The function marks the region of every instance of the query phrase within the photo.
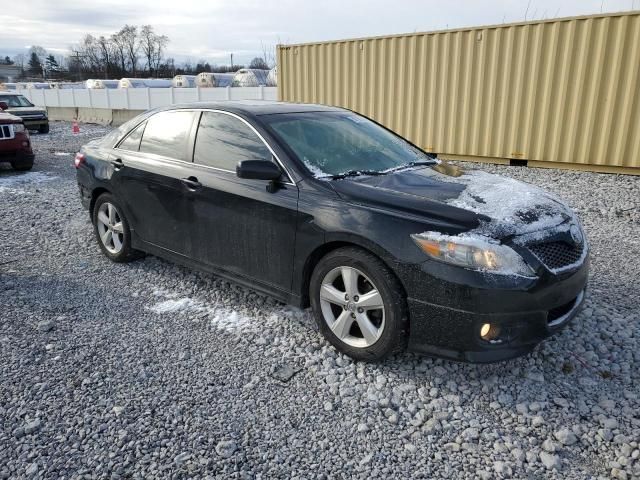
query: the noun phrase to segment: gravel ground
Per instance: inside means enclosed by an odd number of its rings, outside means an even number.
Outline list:
[[[638,279],[640,275],[640,177],[494,166],[479,167],[537,184],[563,196],[579,212],[591,243],[593,272],[585,308],[570,327],[526,357],[497,365],[466,365],[403,353],[381,364],[356,363],[336,352],[322,340],[309,314],[217,278],[193,272],[152,257],[127,265],[112,264],[99,252],[87,214],[80,206],[72,165],[73,154],[81,144],[110,130],[106,127],[83,125],[81,135],[72,136],[70,123],[55,122],[49,135],[32,135],[38,158],[33,172],[18,175],[4,166],[0,170],[0,478],[275,478],[563,478],[640,478],[640,344]]]

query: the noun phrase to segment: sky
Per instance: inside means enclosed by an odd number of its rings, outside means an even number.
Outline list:
[[[218,64],[229,64],[229,53],[234,53],[234,63],[247,63],[255,56],[261,56],[264,47],[271,48],[277,44],[296,43],[411,32],[502,23],[537,19],[640,9],[640,0],[439,0],[159,0],[22,0],[0,10],[0,56],[26,52],[30,45],[39,45],[55,55],[66,54],[85,34],[110,35],[125,24],[152,24],[158,33],[167,35],[170,39],[168,55],[179,61],[189,60],[195,62],[201,59]]]

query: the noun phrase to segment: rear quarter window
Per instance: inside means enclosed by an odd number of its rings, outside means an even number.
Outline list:
[[[138,151],[140,146],[141,139],[147,122],[143,122],[142,124],[137,127],[130,133],[126,137],[118,146],[117,148],[124,150],[131,151]]]
[[[140,145],[140,152],[154,154],[185,161],[191,161],[188,149],[189,137],[194,118],[194,112],[188,111],[166,111],[155,114],[147,120],[146,124]]]

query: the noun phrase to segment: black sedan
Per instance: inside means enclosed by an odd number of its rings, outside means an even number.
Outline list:
[[[384,127],[351,111],[323,106],[265,102],[228,102],[174,106],[144,113],[102,139],[85,145],[75,158],[82,203],[89,210],[100,248],[112,261],[126,262],[148,253],[231,279],[299,307],[312,307],[321,332],[339,350],[357,359],[376,360],[402,348],[463,361],[492,362],[524,354],[571,321],[582,303],[588,274],[588,245],[579,221],[561,200],[531,185],[479,171],[468,172],[436,159]]]

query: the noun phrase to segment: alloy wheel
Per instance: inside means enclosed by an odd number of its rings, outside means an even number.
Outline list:
[[[113,254],[118,254],[123,249],[124,241],[124,232],[122,218],[116,207],[112,203],[104,202],[99,207],[97,217],[97,227],[100,240],[107,251]]]
[[[323,318],[331,330],[342,342],[353,347],[360,348],[369,347],[376,343],[382,334],[385,326],[385,306],[380,292],[369,278],[362,272],[356,268],[347,266],[342,266],[333,269],[325,275],[320,288],[320,302]]]

